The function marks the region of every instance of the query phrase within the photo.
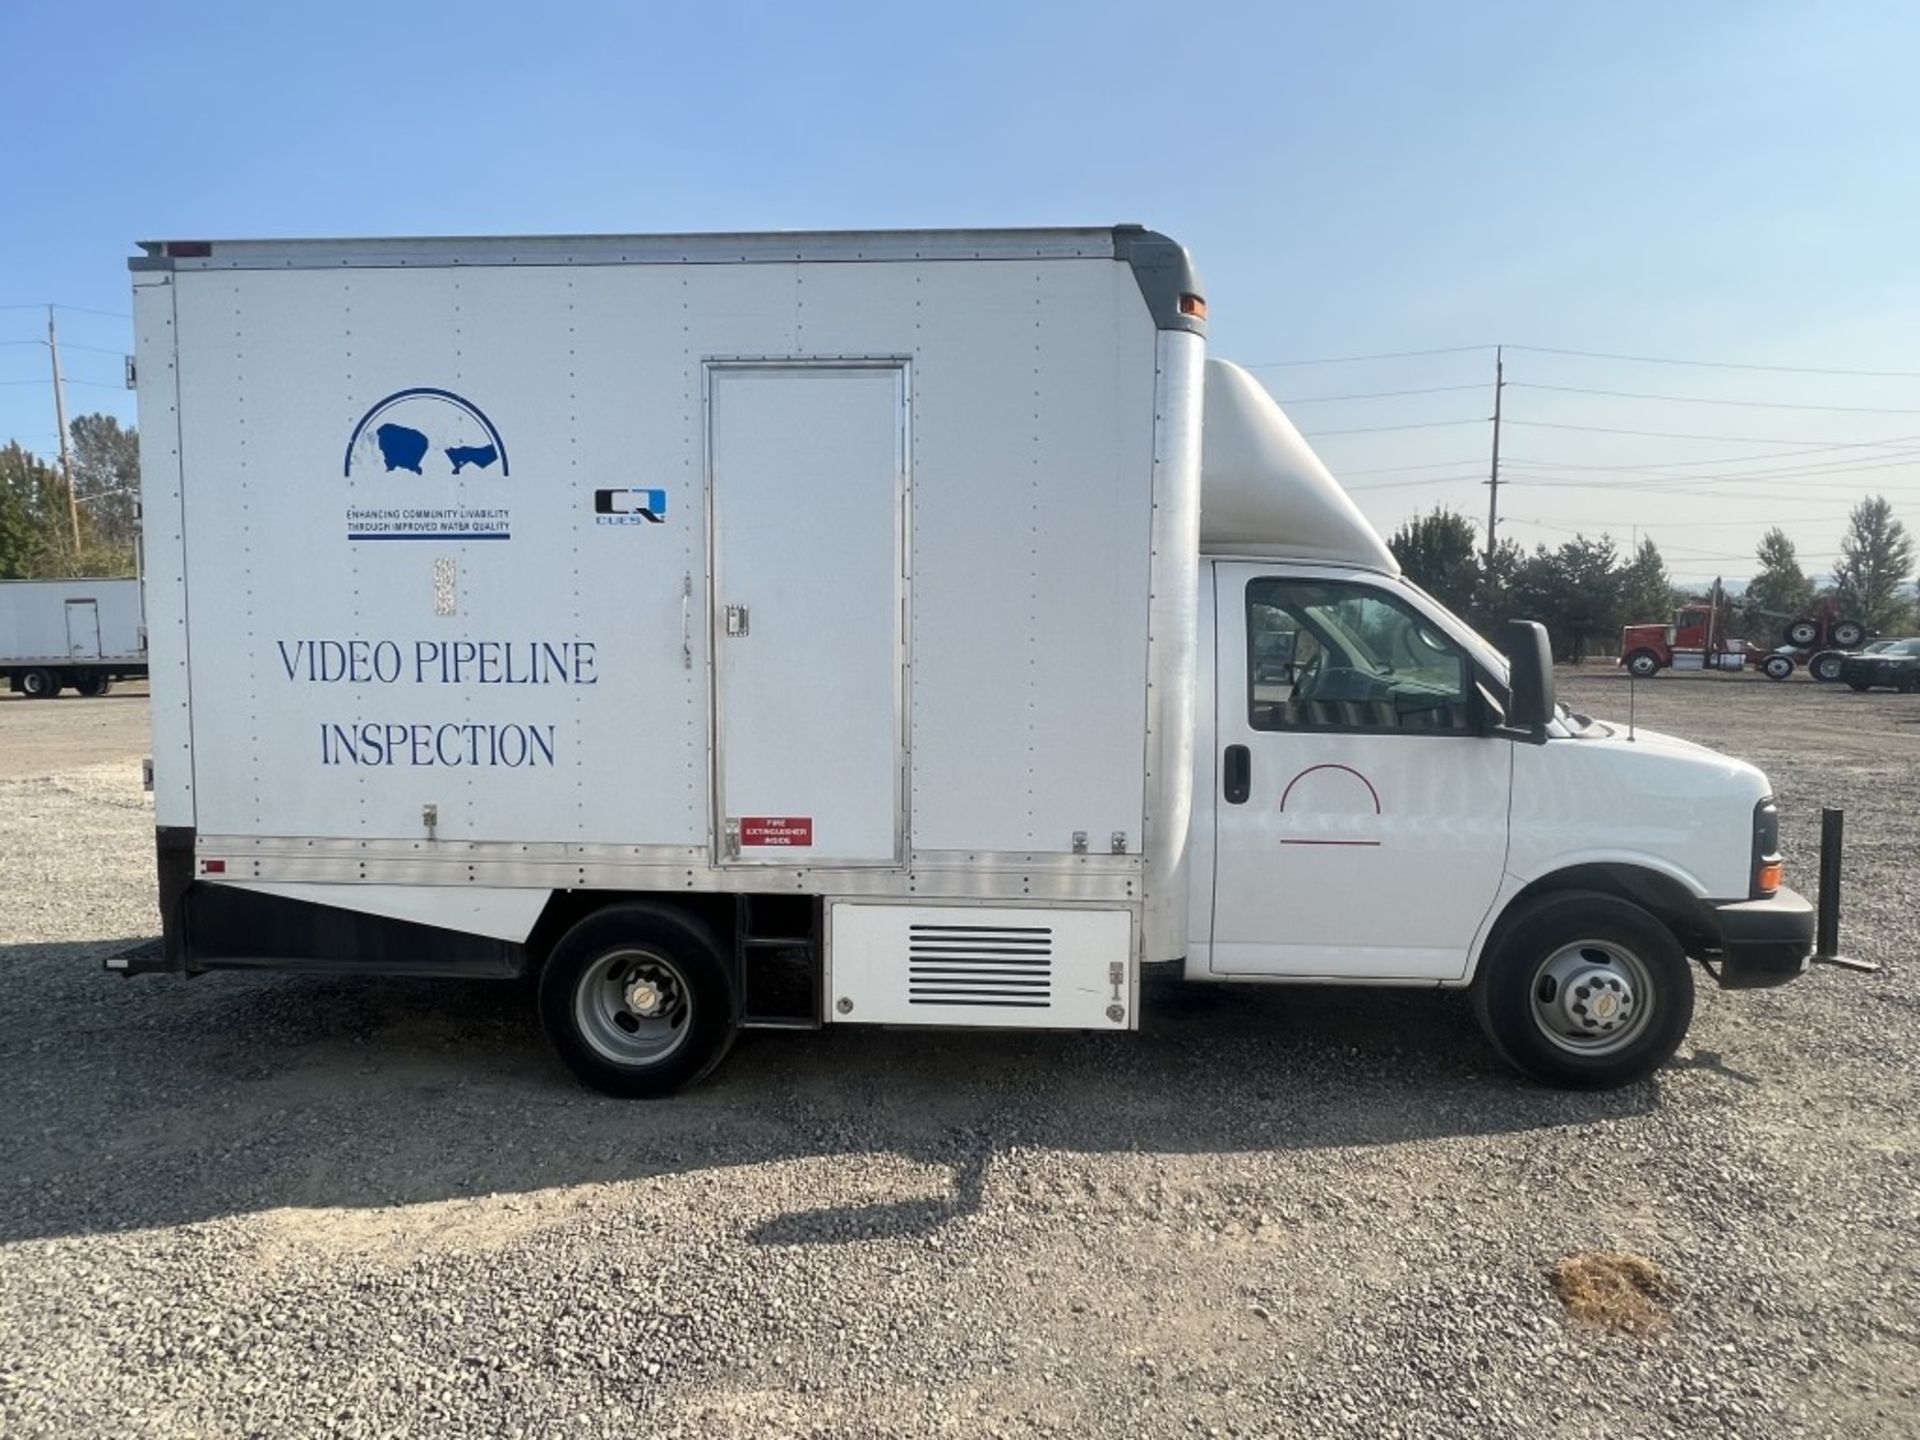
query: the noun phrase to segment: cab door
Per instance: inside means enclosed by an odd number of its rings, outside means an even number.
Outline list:
[[[1473,938],[1496,898],[1505,864],[1513,747],[1486,733],[1470,656],[1421,613],[1409,591],[1386,577],[1218,561],[1214,573],[1214,865],[1208,964],[1213,974],[1435,981],[1462,977]]]

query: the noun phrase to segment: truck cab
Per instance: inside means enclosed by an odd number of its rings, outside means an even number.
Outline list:
[[[1812,907],[1781,883],[1776,817],[1767,779],[1753,766],[1684,741],[1575,714],[1551,701],[1551,667],[1535,628],[1510,659],[1401,574],[1391,553],[1257,381],[1230,363],[1207,362],[1201,528],[1200,652],[1188,979],[1472,987],[1490,1039],[1521,1070],[1556,1083],[1615,1084],[1660,1064],[1683,1037],[1692,1010],[1691,956],[1727,988],[1784,983],[1805,971],[1813,934]]]

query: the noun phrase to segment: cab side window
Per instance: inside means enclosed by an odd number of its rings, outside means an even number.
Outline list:
[[[1371,587],[1335,581],[1269,578],[1250,581],[1247,592],[1249,723],[1256,730],[1472,732],[1472,674],[1467,656],[1404,601]]]

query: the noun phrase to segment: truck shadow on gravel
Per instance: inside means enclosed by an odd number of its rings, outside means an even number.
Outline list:
[[[1163,1153],[1286,1152],[1489,1135],[1616,1121],[1658,1108],[1660,1080],[1600,1095],[1546,1091],[1510,1076],[1484,1045],[1460,994],[1255,986],[1241,991],[1153,982],[1142,1033],[1105,1035],[845,1029],[747,1035],[706,1083],[668,1102],[618,1102],[579,1089],[548,1052],[525,983],[380,980],[290,975],[117,980],[97,968],[114,944],[0,946],[7,1005],[0,1018],[0,1242],[168,1226],[279,1209],[414,1205],[843,1155],[893,1154],[950,1171],[950,1190],[932,1199],[805,1209],[752,1223],[744,1238],[762,1245],[822,1244],[928,1232],[977,1209],[993,1162],[1018,1150]]]

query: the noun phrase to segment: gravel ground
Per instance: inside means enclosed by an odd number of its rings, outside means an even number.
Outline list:
[[[1913,985],[1915,786],[1920,699],[1720,676],[1665,676],[1638,687],[1639,720],[1755,758],[1781,796],[1790,872],[1810,888],[1819,803],[1848,808],[1848,950],[1887,966],[1872,978],[1825,970],[1786,990],[1725,996],[1704,988],[1689,1044],[1653,1081],[1604,1096],[1548,1093],[1502,1071],[1457,996],[1369,991],[1165,991],[1146,1034],[1061,1038],[846,1031],[748,1037],[709,1084],[668,1104],[620,1104],[579,1091],[546,1053],[522,986],[235,976],[126,982],[100,973],[102,951],[155,930],[142,701],[0,702],[0,975],[0,1435],[22,1436],[795,1435],[1911,1436],[1920,1432],[1920,1000]],[[1562,1312],[1547,1275],[1563,1255],[1616,1248],[1649,1255],[1677,1289],[1666,1333],[1632,1339],[1582,1330]],[[1603,716],[1625,712],[1625,685],[1598,674],[1563,677],[1563,697]]]

